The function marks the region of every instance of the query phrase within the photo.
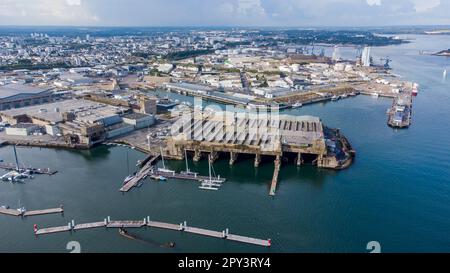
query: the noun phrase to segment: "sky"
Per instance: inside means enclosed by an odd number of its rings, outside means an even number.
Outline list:
[[[0,0],[0,25],[20,25],[93,26],[287,26],[291,27],[312,26],[375,26],[398,25],[450,25],[450,0]]]

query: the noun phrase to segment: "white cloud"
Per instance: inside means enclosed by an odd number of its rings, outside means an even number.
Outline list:
[[[265,10],[262,6],[260,0],[238,0],[238,2],[236,10],[239,14],[246,15],[257,15],[261,16],[265,15]]]
[[[265,26],[309,26],[314,25],[337,26],[394,25],[401,24],[450,24],[450,0],[88,0],[0,0],[0,25],[100,25],[142,25],[146,26],[175,25],[233,25],[252,26],[256,25]]]
[[[439,0],[413,0],[414,4],[414,9],[418,12],[425,12],[437,7],[441,4],[441,1]]]
[[[80,6],[81,4],[81,0],[66,0],[67,4],[70,6]]]
[[[381,4],[381,0],[366,0],[367,4],[371,6],[375,6],[373,5],[380,6]]]
[[[227,3],[224,3],[220,4],[219,8],[219,12],[228,13],[233,13],[235,9],[233,4],[231,3],[225,2]]]
[[[51,25],[64,25],[87,24],[92,24],[98,21],[98,17],[85,6],[81,0],[0,0],[0,24],[10,24],[24,25],[28,24]]]

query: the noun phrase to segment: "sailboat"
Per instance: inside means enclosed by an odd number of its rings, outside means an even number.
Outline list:
[[[27,179],[32,179],[33,177],[31,173],[30,169],[26,169],[25,167],[21,169],[19,165],[19,162],[17,154],[16,146],[14,145],[13,144],[13,148],[15,160],[15,165],[16,163],[15,169],[5,174],[0,177],[0,180],[15,183],[23,183],[25,182],[21,179],[29,178]]]
[[[186,149],[184,150],[185,156],[185,158],[186,170],[181,172],[181,174],[197,177],[198,173],[194,172],[193,172],[189,169],[187,153]]]
[[[135,177],[135,174],[131,174],[129,175],[124,179],[123,184],[124,185],[128,183],[130,181]],[[129,173],[130,172],[129,167],[129,154],[127,149],[127,173]]]
[[[164,158],[162,147],[160,147],[161,156],[162,160],[163,168],[158,168],[158,172],[167,173],[169,173],[173,175],[176,173],[174,171],[166,168]]]
[[[200,187],[199,186],[200,189],[211,190],[218,190],[218,189],[224,181],[224,179],[221,179],[220,176],[214,177],[212,175],[212,158],[210,153],[208,160],[209,168],[209,179],[205,179],[201,181],[202,183]]]
[[[25,207],[21,207],[21,203],[19,198],[19,206],[17,210],[20,214],[22,214],[26,212],[26,208]]]

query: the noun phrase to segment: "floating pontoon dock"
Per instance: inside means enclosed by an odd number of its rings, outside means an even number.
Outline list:
[[[205,236],[229,240],[244,243],[267,247],[271,247],[271,239],[266,240],[232,234],[230,234],[228,228],[220,232],[211,230],[188,226],[186,222],[178,224],[174,224],[168,223],[151,221],[149,216],[141,221],[111,221],[109,217],[100,222],[89,223],[81,224],[76,224],[73,220],[65,226],[45,228],[35,230],[35,235],[43,235],[55,233],[76,231],[81,230],[97,228],[101,227],[108,228],[140,228],[149,227],[170,230],[185,232]]]
[[[119,190],[122,192],[128,192],[134,187],[138,185],[140,181],[141,181],[150,175],[158,176],[162,176],[169,179],[179,179],[195,181],[200,182],[211,178],[208,176],[202,176],[195,174],[188,174],[172,172],[164,172],[156,170],[152,165],[154,165],[160,156],[158,155],[153,157],[145,163],[141,170],[137,173],[133,179],[132,179]],[[224,178],[215,178],[225,183],[226,179]]]
[[[147,161],[132,179],[121,188],[120,189],[121,192],[127,192],[137,185],[140,181],[146,178],[152,169],[152,165],[156,162],[159,157],[159,155],[155,155],[157,156],[153,156],[149,159],[144,160]]]
[[[42,215],[54,214],[59,213],[63,213],[64,211],[63,206],[58,207],[60,208],[53,208],[49,209],[39,210],[28,211],[22,212],[17,209],[11,209],[1,208],[0,206],[0,214],[8,215],[13,216],[21,216],[26,217]]]

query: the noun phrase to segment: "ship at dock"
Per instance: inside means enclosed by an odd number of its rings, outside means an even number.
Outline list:
[[[408,94],[403,94],[394,99],[393,104],[391,108],[388,112],[388,125],[393,128],[407,128],[411,125],[412,107],[412,96]]]

